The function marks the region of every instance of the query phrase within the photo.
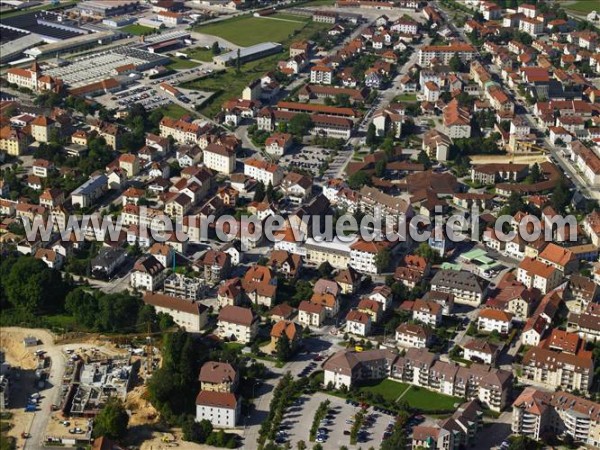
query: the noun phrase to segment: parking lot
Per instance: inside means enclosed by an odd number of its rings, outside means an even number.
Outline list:
[[[338,450],[343,444],[349,448],[359,448],[378,447],[389,424],[394,424],[394,417],[376,412],[370,407],[367,411],[368,423],[363,424],[359,437],[359,442],[355,445],[350,445],[350,432],[356,413],[360,411],[360,406],[347,403],[344,399],[318,392],[310,396],[305,395],[285,412],[282,424],[281,442],[289,442],[294,449],[300,439],[308,444],[310,430],[312,426],[314,415],[320,403],[326,400],[330,400],[330,412],[321,426],[326,432],[322,434],[323,438],[318,440],[325,450]]]
[[[326,149],[318,147],[305,146],[300,149],[293,152],[294,153],[287,154],[280,158],[279,162],[282,166],[286,166],[290,168],[302,169],[310,172],[315,176],[319,174],[319,170],[321,166],[329,157],[333,152],[333,150]]]

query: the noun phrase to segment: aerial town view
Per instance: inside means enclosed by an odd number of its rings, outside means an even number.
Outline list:
[[[0,450],[65,448],[87,450],[204,450],[224,448],[248,450],[483,450],[600,449],[600,0],[0,0]]]

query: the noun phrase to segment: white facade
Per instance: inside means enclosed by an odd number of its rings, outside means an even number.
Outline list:
[[[222,407],[207,405],[196,405],[196,421],[199,422],[202,420],[209,420],[214,427],[219,428],[234,428],[238,420],[240,413],[241,403],[238,401],[235,408]]]
[[[212,152],[205,148],[204,155],[204,165],[210,169],[214,170],[220,173],[226,174],[230,174],[235,171],[236,161],[235,152],[231,152],[225,155],[225,154],[218,153]]]
[[[234,337],[235,341],[244,344],[250,343],[256,335],[257,331],[257,322],[255,322],[250,326],[220,320],[218,323],[217,328],[217,334],[221,339]]]
[[[267,187],[270,182],[273,186],[277,186],[283,178],[283,172],[280,166],[256,160],[249,160],[244,165],[244,174],[262,183]]]

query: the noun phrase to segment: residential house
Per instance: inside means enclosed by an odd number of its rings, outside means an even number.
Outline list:
[[[238,306],[226,305],[219,311],[217,327],[216,333],[219,338],[236,341],[242,344],[250,344],[257,334],[259,318],[255,315],[251,309]]]
[[[202,391],[225,392],[234,393],[238,387],[239,379],[239,372],[230,364],[225,362],[209,361],[203,364],[200,370],[199,379]]]
[[[143,298],[145,304],[153,306],[157,313],[164,313],[170,315],[176,324],[191,333],[197,333],[202,331],[208,323],[208,307],[197,301],[185,299],[169,295],[157,293],[146,292]]]

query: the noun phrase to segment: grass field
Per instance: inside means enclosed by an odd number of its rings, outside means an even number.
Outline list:
[[[394,97],[394,101],[401,102],[416,102],[417,100],[416,94],[410,93],[405,93]]]
[[[163,113],[166,116],[176,119],[178,119],[184,116],[193,116],[195,115],[177,104],[171,103],[169,105],[165,106],[159,108]]]
[[[292,14],[281,13],[277,13],[275,14],[267,17],[272,18],[280,19],[298,22],[308,22],[310,19],[310,17]]]
[[[257,18],[249,16],[244,16],[196,28],[197,32],[217,36],[227,40],[231,43],[245,47],[268,41],[273,42],[282,42],[287,40],[291,34],[300,29],[305,24],[301,22],[296,23],[285,21],[273,20],[265,18]]]
[[[167,64],[166,67],[168,68],[177,70],[178,69],[188,69],[196,67],[200,64],[199,63],[192,61],[176,57],[172,58],[171,59],[171,63]]]
[[[386,400],[391,401],[396,401],[397,398],[411,386],[404,383],[397,382],[390,380],[386,379],[376,384],[361,387],[359,391],[367,391],[376,394],[382,395]]]
[[[408,392],[403,396],[401,400],[406,400],[411,408],[415,408],[425,412],[430,411],[450,410],[450,411],[455,409],[454,405],[457,403],[463,403],[464,399],[458,397],[454,397],[441,394],[421,388],[415,386],[411,386]]]
[[[127,33],[134,35],[142,35],[153,32],[154,31],[152,28],[137,24],[130,24],[120,29],[124,32]]]
[[[213,57],[212,51],[210,49],[200,48],[196,48],[190,51],[187,51],[189,58],[201,61],[207,62],[211,62]]]
[[[335,4],[335,0],[314,0],[306,2],[300,5],[301,7],[318,6],[324,6],[333,5]]]
[[[425,412],[429,411],[452,410],[455,403],[462,403],[464,400],[460,398],[448,396],[404,383],[394,381],[386,379],[376,384],[361,387],[359,391],[366,391],[383,396],[388,401],[394,402],[402,395],[399,401],[406,401],[411,408],[418,409]]]
[[[242,65],[239,75],[233,67],[223,72],[215,73],[213,76],[199,79],[183,84],[182,88],[206,91],[217,92],[200,112],[207,116],[212,117],[220,111],[222,103],[226,100],[240,97],[242,91],[247,84],[265,73],[274,69],[278,61],[286,57],[288,53],[290,43],[297,40],[308,39],[317,31],[328,29],[331,25],[312,22],[294,24],[289,22],[264,19],[258,19],[247,17],[237,18],[204,27],[200,26],[195,30],[201,33],[208,33],[207,29],[214,30],[214,25],[220,25],[216,32],[225,32],[237,35],[240,40],[242,36],[248,36],[257,31],[252,28],[254,22],[248,20],[258,20],[262,25],[266,23],[275,25],[279,27],[283,26],[289,30],[294,29],[295,31],[293,35],[286,34],[279,42],[283,45],[283,52],[255,61]],[[265,40],[277,40],[272,36],[266,35],[265,37],[254,41],[261,42]],[[264,29],[260,33],[264,35]]]
[[[597,1],[591,0],[579,0],[570,4],[564,3],[560,5],[567,10],[584,14],[587,14],[595,10],[600,12],[600,5]]]

